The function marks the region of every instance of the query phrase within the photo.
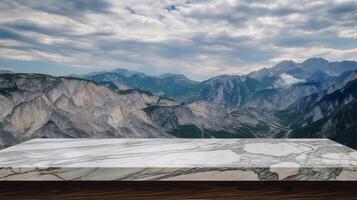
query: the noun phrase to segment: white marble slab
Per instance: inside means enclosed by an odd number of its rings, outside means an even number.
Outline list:
[[[171,180],[196,181],[200,180],[211,181],[225,180],[234,181],[302,180],[311,181],[329,180],[333,181],[338,180],[345,181],[350,180],[357,181],[357,152],[347,147],[327,139],[34,139],[8,148],[0,151],[0,180],[87,180]]]

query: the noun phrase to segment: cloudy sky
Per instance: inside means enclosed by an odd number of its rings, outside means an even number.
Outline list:
[[[38,72],[59,75],[74,73],[85,73],[91,71],[107,70],[120,67],[144,72],[149,74],[172,73],[182,73],[193,79],[200,80],[220,74],[244,74],[263,67],[268,67],[285,59],[299,61],[312,57],[323,57],[329,60],[357,60],[357,1],[353,0],[197,0],[128,0],[122,1],[84,0],[0,0],[0,69],[7,69],[19,72]]]

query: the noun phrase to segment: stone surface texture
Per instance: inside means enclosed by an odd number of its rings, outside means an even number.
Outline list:
[[[357,152],[347,147],[327,139],[34,139],[5,149],[0,151],[0,180],[4,181],[13,180],[49,180],[53,181],[70,180],[110,180],[137,181],[141,180],[160,181],[288,181],[357,181]]]

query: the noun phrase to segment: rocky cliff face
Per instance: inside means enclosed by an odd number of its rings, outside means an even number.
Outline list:
[[[336,112],[342,108],[344,106],[357,99],[357,79],[354,80],[349,82],[344,86],[344,87],[324,96],[318,101],[312,105],[308,107],[303,111],[304,115],[305,123],[309,123],[314,122],[326,116],[328,116]]]
[[[284,61],[270,68],[265,68],[251,73],[247,76],[229,75],[222,75],[200,82],[193,81],[180,74],[167,74],[156,76],[150,76],[142,73],[119,69],[108,72],[101,72],[88,74],[83,77],[115,89],[126,89],[130,88],[143,90],[151,92],[157,95],[163,95],[181,102],[190,102],[200,100],[224,104],[232,108],[238,108],[242,107],[266,110],[270,111],[283,110],[301,98],[326,89],[333,85],[339,88],[330,88],[334,91],[344,86],[347,82],[338,81],[339,76],[350,76],[350,81],[354,78],[349,72],[357,69],[357,62],[352,61],[330,62],[322,58],[310,58],[301,63],[297,63],[292,61]],[[335,83],[340,82],[340,87]]]
[[[0,129],[3,146],[28,139],[34,137],[171,137],[155,126],[143,110],[146,107],[150,105],[173,105],[175,102],[156,96],[140,92],[134,90],[120,93],[111,90],[107,88],[88,81],[74,78],[57,78],[45,75],[27,74],[0,74]]]
[[[352,72],[347,76],[344,75],[336,79],[335,84],[324,90],[302,98],[292,104],[285,110],[278,112],[277,114],[283,114],[281,117],[282,123],[289,126],[296,127],[304,126],[319,120],[332,114],[336,112],[344,106],[349,103],[357,99],[357,78],[353,79],[355,75],[355,72]]]
[[[299,83],[286,88],[272,89],[266,89],[255,92],[244,106],[248,108],[253,108],[268,111],[274,111],[283,110],[287,108],[292,104],[305,96],[313,94],[321,90],[321,86],[316,83]]]
[[[155,123],[165,131],[179,137],[196,137],[198,138],[203,137],[208,138],[212,137],[217,138],[244,138],[267,137],[275,137],[286,132],[288,130],[280,125],[268,122],[244,109],[231,109],[225,105],[204,101],[196,101],[196,102],[174,106],[153,106],[146,109],[145,110],[149,115],[153,122]]]
[[[110,72],[104,72],[82,76],[87,79],[92,80],[100,84],[108,86],[114,89],[126,89],[131,88],[143,90],[151,92],[157,95],[161,95],[169,97],[182,102],[190,102],[200,100],[225,104],[233,108],[242,106],[253,92],[261,88],[261,83],[258,81],[247,76],[227,75],[218,76],[202,82],[193,81],[180,74],[165,74],[157,76],[151,76],[140,73],[129,72],[120,69]]]
[[[318,120],[311,123],[305,126],[297,128],[293,131],[288,134],[288,137],[299,138],[329,138],[340,143],[356,149],[357,147],[357,101],[355,100],[342,106],[341,108],[327,116],[323,116]]]
[[[207,137],[231,138],[252,137],[327,137],[345,142],[351,137],[357,120],[354,110],[357,97],[356,71],[348,71],[357,68],[356,61],[329,62],[323,59],[313,58],[301,63],[285,61],[269,69],[263,69],[248,76],[226,75],[218,76],[202,82],[191,81],[182,75],[168,74],[157,76],[149,76],[141,73],[120,69],[109,72],[99,72],[86,75],[90,80],[66,77],[54,77],[45,75],[0,73],[0,146],[9,145],[35,137]],[[162,94],[177,99],[175,100],[158,95]],[[347,143],[356,147],[357,143]],[[155,96],[147,91],[156,92]]]
[[[196,101],[185,104],[178,104],[170,99],[153,95],[147,92],[132,89],[128,90],[114,90],[90,81],[77,78],[57,77],[35,74],[0,74],[0,142],[2,147],[37,137],[71,137],[75,138],[88,137],[194,137],[274,137],[287,131],[284,127],[264,120],[257,115],[251,113],[247,110],[239,109],[234,109],[222,104],[204,101]]]
[[[256,79],[261,81],[268,82],[277,78],[283,74],[287,74],[296,78],[304,80],[308,82],[319,82],[327,79],[333,77],[339,76],[345,72],[350,71],[357,70],[357,62],[353,61],[330,62],[322,58],[310,58],[301,63],[297,63],[292,61],[284,61],[270,68],[266,68],[250,73],[249,76]]]
[[[223,76],[218,76],[210,79],[201,83],[200,84],[200,89],[194,97],[189,100],[200,100],[224,104],[232,108],[237,108],[242,106],[253,93],[261,88],[260,82],[247,76],[229,75],[221,75]]]
[[[191,80],[187,78],[183,75],[177,74],[165,74],[157,76],[150,76],[142,73],[129,71],[122,69],[117,69],[110,72],[105,72],[86,75],[82,77],[88,79],[101,84],[109,85],[114,89],[138,89],[151,92],[156,95],[164,96],[172,98],[177,100],[182,101],[188,98],[193,95],[197,91],[199,87],[199,83]]]

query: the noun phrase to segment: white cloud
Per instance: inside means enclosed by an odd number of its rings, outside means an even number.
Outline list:
[[[9,71],[14,72],[15,71],[14,68],[8,67],[4,67],[0,66],[0,71]]]
[[[274,86],[277,88],[285,88],[298,83],[302,83],[306,81],[303,79],[299,79],[294,77],[294,76],[284,73],[280,75],[278,80],[275,82]]]
[[[357,59],[357,30],[357,5],[355,1],[327,0],[313,0],[289,1],[283,0],[261,0],[257,1],[241,0],[212,0],[198,1],[176,0],[136,0],[120,1],[98,0],[26,0],[2,0],[0,4],[0,59],[38,60],[46,59],[71,66],[104,68],[125,67],[132,69],[140,69],[146,72],[159,71],[183,73],[198,80],[224,72],[245,73],[263,67],[268,67],[283,59],[303,60],[310,57],[317,56],[335,60],[346,59]]]

